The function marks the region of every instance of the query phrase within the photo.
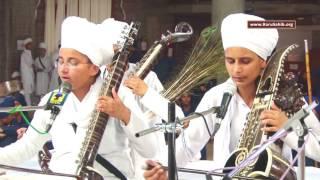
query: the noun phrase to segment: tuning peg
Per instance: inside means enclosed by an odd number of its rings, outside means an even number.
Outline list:
[[[129,37],[128,40],[128,44],[131,45],[134,43],[134,39],[131,37]]]
[[[132,28],[132,34],[134,34],[136,36],[138,33],[138,29],[134,28],[133,30]]]

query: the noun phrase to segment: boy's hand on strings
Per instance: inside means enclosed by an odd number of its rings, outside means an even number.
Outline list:
[[[275,132],[282,128],[285,123],[287,122],[288,118],[285,113],[286,112],[280,111],[282,110],[273,103],[270,110],[265,110],[260,114],[261,124],[262,127],[261,130],[267,132]]]

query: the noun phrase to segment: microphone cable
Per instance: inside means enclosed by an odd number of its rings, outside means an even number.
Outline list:
[[[16,106],[11,109],[11,110],[7,113],[12,114],[19,112],[19,113],[22,117],[26,124],[38,133],[41,134],[48,134],[48,131],[41,131],[34,127],[28,119],[23,112],[21,108],[22,106],[20,105],[18,106]]]

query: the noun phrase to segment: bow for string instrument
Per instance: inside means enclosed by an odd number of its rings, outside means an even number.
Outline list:
[[[93,167],[94,162],[96,158],[100,143],[102,139],[109,117],[108,115],[99,111],[95,109],[92,113],[88,129],[87,128],[85,139],[80,150],[76,163],[78,164],[76,174],[80,176],[82,179],[86,179],[103,180],[103,178]],[[138,31],[141,23],[131,23],[129,27],[125,26],[121,32],[124,40],[124,44],[119,46],[119,53],[115,55],[116,58],[114,63],[114,67],[112,70],[105,78],[99,94],[99,96],[112,96],[112,88],[115,88],[116,92],[118,90],[127,65],[129,51],[129,47],[133,45],[134,40],[137,36]]]

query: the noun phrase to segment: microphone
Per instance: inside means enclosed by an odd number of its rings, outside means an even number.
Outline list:
[[[220,107],[219,111],[216,113],[216,117],[220,119],[222,119],[224,118],[228,108],[230,102],[232,97],[236,91],[237,89],[235,85],[231,79],[230,79],[226,82],[225,87],[226,87],[223,96]]]
[[[60,112],[61,108],[63,105],[72,89],[71,84],[70,84],[66,82],[62,82],[62,83],[59,90],[57,91],[52,92],[50,97],[46,105],[45,111],[46,110],[51,110],[51,113],[49,121],[46,127],[46,132],[50,131],[51,127],[52,127],[53,123],[57,116]]]
[[[221,123],[221,122],[224,118],[228,109],[228,107],[232,97],[236,91],[237,90],[236,86],[232,80],[233,79],[229,79],[226,81],[225,88],[223,96],[220,107],[219,108],[216,114],[217,121],[216,122],[214,126],[214,130],[212,134],[211,133],[211,137],[212,139],[220,127]]]

